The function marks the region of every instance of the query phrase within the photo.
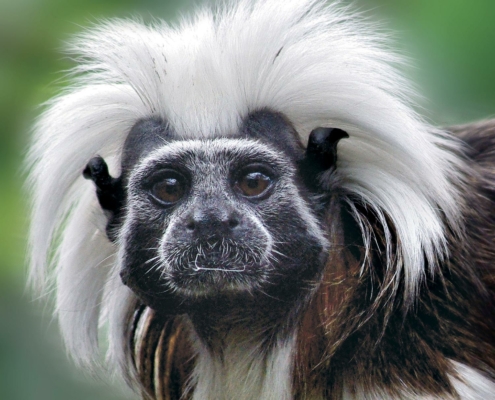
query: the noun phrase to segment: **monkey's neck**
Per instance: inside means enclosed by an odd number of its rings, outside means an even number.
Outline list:
[[[192,308],[188,315],[198,339],[213,352],[222,353],[229,343],[239,342],[243,344],[250,343],[264,351],[268,351],[280,341],[287,341],[292,337],[300,319],[301,312],[305,302],[303,295],[302,300],[298,303],[295,298],[277,301],[272,298],[234,298],[224,297],[202,302],[201,304]]]
[[[278,309],[256,301],[241,302],[243,307],[234,307],[226,301],[219,303],[204,304],[186,316],[162,316],[146,306],[139,306],[134,315],[130,337],[130,347],[133,351],[132,359],[137,377],[149,398],[225,400],[234,398],[242,400],[283,400],[292,398],[292,371],[295,352],[298,315],[297,309],[278,315]]]
[[[239,299],[223,299],[210,304],[206,303],[199,309],[195,309],[189,316],[191,323],[191,342],[195,344],[196,356],[196,363],[192,373],[191,386],[193,390],[193,400],[206,399],[225,400],[234,398],[242,400],[283,400],[292,398],[292,375],[296,345],[297,328],[305,302],[304,294],[299,302],[294,300],[291,305],[287,299],[280,303],[272,299],[249,298]]]
[[[192,400],[226,400],[234,398],[241,400],[287,400],[292,398],[292,370],[295,342],[295,335],[288,338],[276,340],[267,348],[263,341],[249,339],[244,334],[240,336],[235,331],[222,337],[222,348],[213,348],[205,343],[199,338],[191,341],[196,344],[197,359],[191,378]]]

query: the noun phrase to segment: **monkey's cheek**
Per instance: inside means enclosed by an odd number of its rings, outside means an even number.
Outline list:
[[[139,266],[132,265],[126,265],[121,269],[120,276],[123,284],[127,286],[136,296],[142,303],[164,314],[176,315],[185,312],[181,307],[181,299],[167,287],[161,273],[158,269],[154,271],[145,271]]]

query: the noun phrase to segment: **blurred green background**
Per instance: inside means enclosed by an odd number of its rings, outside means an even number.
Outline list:
[[[72,365],[65,356],[50,307],[33,301],[24,288],[25,275],[25,246],[28,215],[26,201],[21,188],[22,182],[21,163],[28,141],[30,125],[39,112],[38,105],[59,91],[63,84],[63,72],[72,66],[60,51],[64,41],[84,27],[102,18],[140,15],[146,20],[152,17],[161,17],[173,22],[184,12],[191,8],[194,1],[143,0],[0,0],[0,400],[115,399],[130,398],[120,389],[112,386],[103,379],[91,379]],[[355,0],[354,4],[372,18],[384,22],[384,26],[392,32],[397,48],[412,61],[406,73],[415,83],[424,98],[422,113],[437,125],[453,124],[491,117],[495,114],[495,0]]]

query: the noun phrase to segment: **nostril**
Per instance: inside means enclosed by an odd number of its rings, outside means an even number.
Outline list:
[[[120,276],[123,284],[126,285],[128,284],[129,280],[129,271],[127,270],[121,270],[120,272]]]
[[[189,221],[186,225],[186,229],[189,231],[194,231],[196,229],[196,225],[194,221],[195,220],[193,220]]]
[[[234,217],[233,217],[229,219],[229,228],[234,229],[232,228],[236,228],[239,224],[239,222],[238,218]]]

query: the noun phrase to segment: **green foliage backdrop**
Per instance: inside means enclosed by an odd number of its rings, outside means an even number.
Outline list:
[[[33,301],[24,289],[26,236],[28,213],[25,197],[21,188],[23,177],[21,163],[29,138],[29,129],[39,110],[38,105],[47,100],[63,86],[63,70],[70,68],[71,63],[60,51],[64,41],[84,27],[103,18],[142,16],[145,20],[158,17],[174,22],[194,1],[146,0],[0,0],[0,400],[123,399],[127,396],[117,388],[88,377],[71,365],[64,354],[55,322],[51,318],[50,310]],[[397,49],[411,60],[411,67],[406,70],[424,97],[422,113],[436,124],[443,125],[465,122],[493,116],[495,112],[495,3],[491,0],[354,0],[355,6],[373,19],[382,21],[384,27],[392,33]]]

